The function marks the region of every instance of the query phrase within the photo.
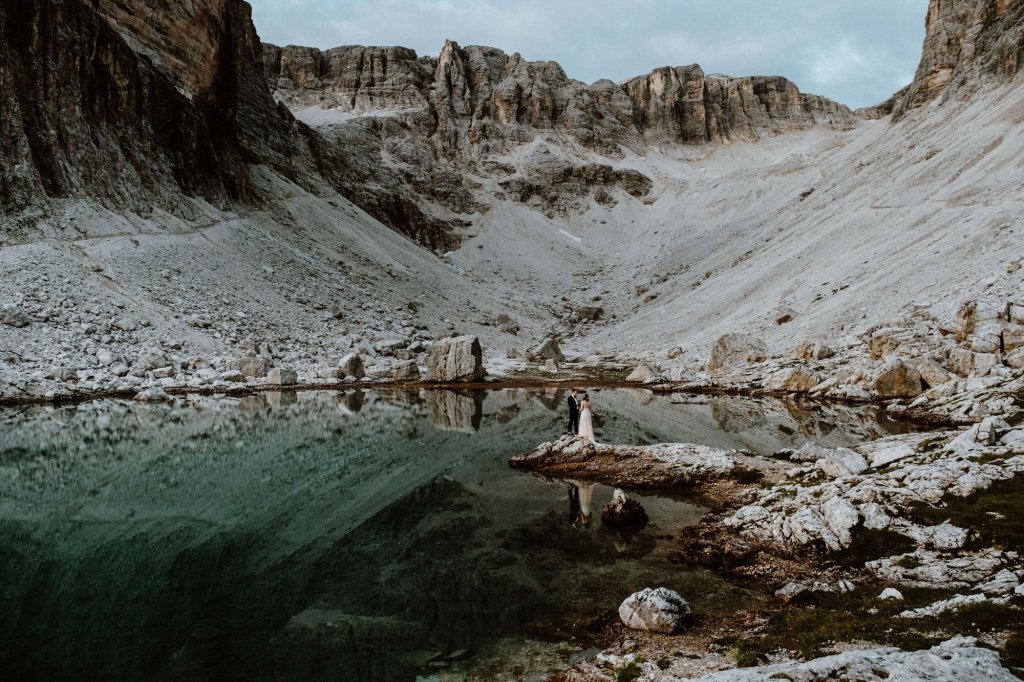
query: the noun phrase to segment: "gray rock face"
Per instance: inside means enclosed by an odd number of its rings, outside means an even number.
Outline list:
[[[653,589],[647,588],[626,598],[619,607],[619,617],[627,627],[670,635],[675,632],[693,616],[688,602],[677,593],[664,587]]]
[[[734,369],[744,364],[763,361],[767,356],[767,347],[763,340],[756,337],[733,333],[721,336],[714,342],[707,364],[707,370],[712,373],[727,371]]]
[[[472,382],[482,380],[486,375],[482,362],[482,349],[478,338],[474,336],[461,336],[437,340],[431,349],[424,380],[430,382]]]
[[[913,80],[892,111],[894,119],[902,118],[911,110],[942,96],[956,96],[965,98],[985,81],[1011,81],[1024,64],[1024,6],[1019,2],[1004,0],[993,2],[986,0],[930,0],[926,21],[926,32],[922,55]]]

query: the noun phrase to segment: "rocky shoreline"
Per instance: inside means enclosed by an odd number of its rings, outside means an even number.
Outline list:
[[[1024,535],[1015,517],[1024,473],[1024,429],[1017,406],[1002,417],[990,415],[966,428],[891,436],[850,448],[824,448],[810,442],[797,450],[776,452],[773,461],[789,461],[784,477],[758,486],[735,487],[697,524],[681,531],[672,559],[752,581],[776,598],[776,610],[754,616],[756,624],[735,624],[695,651],[685,649],[693,634],[654,639],[623,626],[611,646],[596,658],[578,663],[558,680],[620,680],[624,670],[638,680],[708,679],[712,680],[827,679],[833,674],[871,668],[863,679],[883,679],[899,671],[903,679],[932,679],[932,675],[982,675],[986,679],[1017,679],[1007,668],[1024,664],[1017,652],[1024,633],[1019,600],[1024,596]],[[737,467],[731,453],[682,444],[636,447],[591,444],[568,437],[512,459],[511,466],[532,468],[542,473],[583,475],[629,489],[633,473],[637,490],[672,478],[688,483],[725,478]],[[678,469],[689,453],[703,452],[705,476],[680,476]],[[724,667],[767,662],[777,664],[702,676]],[[843,646],[842,653],[806,661],[808,654],[825,652]],[[877,648],[892,644],[916,651]],[[851,628],[836,624],[846,622],[863,624]]]

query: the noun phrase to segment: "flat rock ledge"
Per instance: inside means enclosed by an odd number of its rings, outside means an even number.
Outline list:
[[[543,443],[531,452],[512,457],[509,464],[512,468],[525,470],[552,477],[588,480],[628,489],[692,489],[705,482],[729,477],[743,468],[737,462],[738,452],[698,445],[678,443],[641,446],[598,444],[568,435],[556,441]]]
[[[970,637],[955,637],[929,649],[909,652],[889,647],[875,649],[850,651],[799,663],[786,663],[722,671],[697,679],[707,682],[758,682],[770,680],[798,680],[802,682],[814,682],[833,680],[893,681],[930,680],[936,682],[958,682],[970,680],[985,680],[989,682],[1012,682],[1018,679],[1000,664],[998,652],[978,646],[977,639]],[[666,676],[664,681],[681,679]],[[651,666],[653,674],[653,662],[642,667]]]

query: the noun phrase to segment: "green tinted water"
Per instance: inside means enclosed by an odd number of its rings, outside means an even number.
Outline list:
[[[669,564],[658,550],[679,528],[698,519],[703,510],[687,502],[659,497],[640,497],[652,522],[632,536],[608,532],[597,519],[588,528],[572,529],[568,485],[508,470],[508,457],[559,435],[565,422],[562,393],[498,390],[479,394],[374,392],[267,394],[238,399],[197,397],[155,407],[118,401],[0,410],[0,667],[6,680],[158,679],[229,680],[410,680],[434,676],[491,678],[501,670],[540,672],[562,668],[572,655],[594,643],[593,624],[634,590],[663,584],[684,594],[699,613],[744,608],[763,598],[710,573]],[[836,409],[808,410],[773,402],[717,398],[703,404],[679,404],[638,390],[593,391],[599,441],[638,443],[685,441],[768,452],[808,441],[845,446],[897,427],[872,413]],[[591,505],[595,520],[613,491],[597,485]],[[429,660],[456,654],[457,661]]]

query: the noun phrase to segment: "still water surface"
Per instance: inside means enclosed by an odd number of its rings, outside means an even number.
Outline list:
[[[472,393],[324,392],[266,394],[243,398],[193,397],[154,407],[109,399],[71,406],[0,409],[0,668],[4,680],[351,680],[492,679],[555,670],[593,643],[602,619],[634,590],[664,584],[689,598],[698,614],[749,608],[764,597],[706,571],[670,564],[661,551],[678,529],[697,520],[704,510],[686,500],[655,496],[639,497],[652,521],[639,533],[627,535],[601,527],[599,510],[611,497],[611,488],[594,486],[591,526],[574,529],[568,484],[508,470],[508,457],[560,436],[566,418],[562,391],[505,390]],[[689,442],[767,452],[812,441],[845,446],[903,428],[873,410],[799,407],[771,401],[719,398],[688,400],[623,389],[593,392],[598,441],[626,443]]]

